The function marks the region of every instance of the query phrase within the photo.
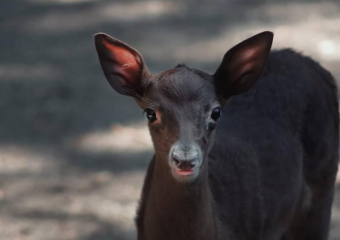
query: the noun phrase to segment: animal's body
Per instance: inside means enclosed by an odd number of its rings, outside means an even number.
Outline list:
[[[269,54],[271,42],[268,32],[247,40],[229,51],[226,55],[219,69],[212,75],[182,65],[158,75],[149,75],[143,67],[141,77],[148,80],[139,81],[138,87],[130,87],[126,92],[110,82],[118,92],[135,97],[138,104],[145,109],[151,106],[157,110],[151,111],[147,110],[151,135],[155,146],[155,155],[148,168],[136,220],[139,240],[230,240],[282,240],[327,240],[338,160],[339,124],[337,92],[335,82],[331,74],[314,61],[291,50],[274,51]],[[104,35],[97,35],[97,48],[104,71],[109,81],[116,81],[115,78],[110,78],[103,62],[103,46],[108,49],[104,41],[113,40]],[[261,63],[248,61],[254,53],[246,54],[244,49],[257,51],[262,42],[267,42],[259,54],[255,52],[256,59],[264,59]],[[224,109],[215,127],[216,114],[220,105]],[[113,63],[120,63],[119,59],[114,59]],[[148,90],[139,90],[140,86]],[[125,68],[118,68],[117,72]]]

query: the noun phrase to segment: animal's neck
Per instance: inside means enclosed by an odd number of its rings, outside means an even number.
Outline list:
[[[167,159],[164,159],[160,156],[156,156],[156,162],[146,209],[145,222],[145,235],[147,240],[159,239],[194,240],[202,239],[203,240],[216,240],[216,223],[214,218],[213,205],[213,200],[208,181],[208,174],[207,167],[203,168],[198,177],[194,182],[188,183],[181,183],[175,180],[167,166]]]

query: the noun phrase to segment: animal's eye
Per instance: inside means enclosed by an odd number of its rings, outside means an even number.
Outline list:
[[[154,122],[157,118],[156,115],[155,111],[151,109],[147,109],[145,110],[146,114],[146,115],[150,123]]]
[[[211,118],[216,121],[218,120],[221,115],[221,107],[218,107],[214,108],[211,114]]]

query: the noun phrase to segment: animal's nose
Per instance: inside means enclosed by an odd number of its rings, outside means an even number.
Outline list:
[[[193,169],[196,165],[196,159],[188,160],[184,159],[186,160],[175,158],[177,157],[172,157],[172,162],[173,160],[174,164],[178,169],[183,170],[189,170]]]
[[[195,146],[187,145],[178,145],[176,146],[175,146],[171,155],[171,157],[172,165],[181,170],[188,170],[192,169],[197,165],[198,161],[199,154]]]

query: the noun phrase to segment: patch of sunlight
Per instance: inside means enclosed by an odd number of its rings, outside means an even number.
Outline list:
[[[54,77],[59,77],[61,72],[64,72],[58,67],[53,65],[47,64],[40,64],[30,65],[24,64],[14,63],[12,64],[0,64],[0,80],[13,80],[17,79],[34,80],[44,79]]]
[[[288,3],[284,5],[271,5],[259,8],[251,9],[255,15],[251,18],[252,24],[236,25],[231,27],[227,26],[220,34],[213,38],[203,38],[193,41],[188,41],[185,46],[170,48],[161,54],[157,55],[159,59],[171,57],[184,62],[188,61],[197,62],[198,58],[202,63],[220,62],[224,54],[227,50],[239,42],[260,32],[268,30],[274,32],[274,36],[273,49],[292,48],[307,55],[314,57],[319,60],[332,61],[336,61],[340,60],[340,37],[338,29],[340,25],[340,16],[332,14],[339,7],[334,3],[323,3],[298,5],[294,3]],[[308,13],[307,17],[302,18],[297,14],[298,10],[305,8]],[[270,20],[262,22],[255,19],[257,14]],[[292,14],[291,19],[287,18],[287,14]],[[145,46],[146,49],[152,49],[151,46]],[[275,19],[286,19],[279,22]]]
[[[331,219],[332,225],[330,233],[331,236],[339,236],[340,234],[339,228],[335,226],[339,226],[340,222],[340,195],[339,188],[337,185],[333,202],[332,210],[332,214]],[[334,238],[337,239],[339,238]],[[333,239],[332,237],[331,239]]]
[[[91,2],[96,0],[28,0],[31,2],[35,2],[49,4],[53,3],[62,4],[74,4],[78,3]]]
[[[110,2],[99,4],[95,7],[76,12],[60,11],[56,11],[48,13],[42,16],[36,17],[35,16],[27,20],[24,24],[24,29],[31,32],[32,30],[54,32],[88,29],[89,28],[105,22],[117,24],[117,21],[128,22],[149,19],[153,19],[158,17],[162,17],[178,12],[179,6],[177,3],[169,1],[139,1],[137,2],[130,2],[120,3]]]
[[[331,61],[335,61],[340,60],[340,51],[339,47],[340,41],[340,37],[337,32],[338,30],[334,28],[333,24],[338,25],[340,24],[340,18],[334,19],[329,19],[321,18],[317,16],[313,16],[306,21],[292,26],[287,25],[274,28],[276,34],[276,38],[274,38],[274,46],[277,48],[285,48],[290,47],[295,49],[303,54],[310,55],[318,60]],[[328,40],[328,38],[332,38],[332,40]]]
[[[338,169],[336,180],[336,184],[340,184],[340,165],[339,167],[339,171]]]
[[[122,202],[113,201],[110,199],[103,199],[99,197],[98,199],[93,199],[93,201],[87,206],[88,210],[87,211],[91,213],[92,212],[94,213],[102,219],[106,220],[110,222],[114,222],[121,230],[129,231],[134,230],[134,219],[137,207],[137,202],[135,198],[134,201]]]
[[[319,43],[319,49],[320,53],[326,56],[331,59],[334,58],[336,59],[337,57],[339,60],[340,52],[340,42],[336,43],[332,40],[326,39],[328,40],[324,40]]]
[[[331,221],[330,236],[329,240],[336,240],[340,239],[337,237],[340,236],[340,230],[338,226],[339,226],[340,222],[340,211],[335,207],[333,207],[332,210]]]
[[[338,208],[334,206],[332,210],[332,220],[335,221],[335,220],[340,221],[340,210]]]
[[[147,127],[145,122],[125,126],[118,124],[114,124],[111,128],[106,130],[87,134],[78,138],[71,140],[71,144],[76,146],[79,149],[92,152],[99,152],[103,151],[112,152],[133,152],[150,151],[153,147],[150,135]]]
[[[118,19],[127,21],[132,20],[138,20],[146,17],[148,18],[158,16],[164,16],[164,14],[172,13],[178,10],[178,6],[174,2],[168,1],[142,1],[138,2],[135,2],[123,4],[114,4],[108,5],[104,8],[102,8],[100,13],[108,18],[113,20]]]
[[[114,185],[110,184],[107,188],[109,195],[104,194],[100,196],[92,196],[91,200],[87,202],[86,208],[88,212],[96,213],[98,217],[105,220],[110,222],[114,222],[119,228],[125,231],[135,231],[134,219],[136,212],[139,197],[140,197],[143,180],[145,175],[145,171],[133,171],[129,172],[121,173],[115,176],[114,181]]]
[[[45,161],[48,160],[53,160],[53,156],[49,153],[44,153],[43,151],[36,149],[27,149],[21,146],[2,146],[0,149],[0,174],[12,175],[19,174],[36,174],[44,172],[55,167],[54,163],[59,161]]]
[[[97,182],[98,173],[94,173],[86,174],[86,177],[74,176],[74,178],[62,178],[63,182],[58,183],[59,186],[67,185],[66,189],[73,189],[67,193],[69,198],[62,197],[54,194],[42,197],[38,193],[27,196],[24,203],[20,201],[14,206],[18,209],[23,210],[29,210],[39,212],[49,212],[51,208],[70,216],[93,216],[105,222],[109,222],[117,226],[122,232],[130,232],[135,230],[134,219],[145,173],[144,171],[133,171],[114,174],[104,173],[106,180],[101,183]],[[44,181],[45,182],[38,185],[52,186],[53,182]],[[35,185],[29,186],[34,190]]]

